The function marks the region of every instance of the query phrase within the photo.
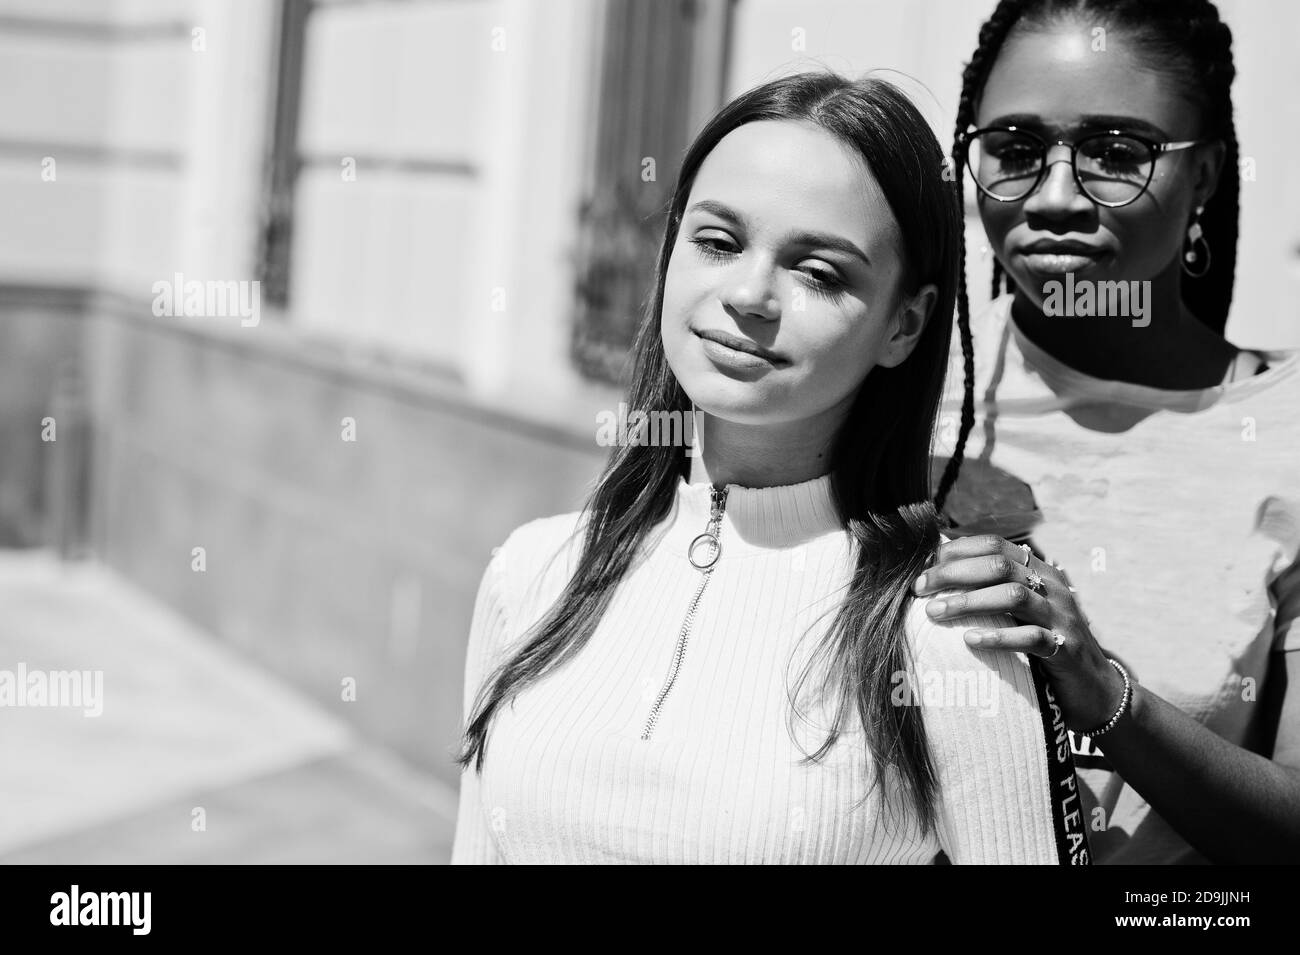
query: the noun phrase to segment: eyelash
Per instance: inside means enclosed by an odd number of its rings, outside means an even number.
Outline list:
[[[819,296],[833,298],[843,290],[845,283],[837,278],[824,278],[820,276],[831,276],[829,272],[806,272],[799,272],[809,289]],[[736,253],[726,250],[717,248],[709,243],[726,241],[718,238],[701,238],[697,237],[689,240],[705,258],[717,261],[728,258]]]

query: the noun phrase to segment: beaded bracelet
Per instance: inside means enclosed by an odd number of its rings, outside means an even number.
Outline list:
[[[1121,700],[1115,712],[1107,723],[1096,729],[1085,733],[1090,739],[1095,739],[1112,730],[1128,709],[1131,701],[1131,683],[1129,675],[1125,668],[1116,659],[1108,658],[1110,663],[1118,670],[1124,681],[1124,688]]]

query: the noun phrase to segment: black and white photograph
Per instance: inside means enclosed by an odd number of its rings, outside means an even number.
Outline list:
[[[194,932],[185,915],[150,893],[229,865],[363,883],[371,865],[951,865],[1131,867],[1068,878],[1098,926],[1240,932],[1263,897],[1244,873],[1165,882],[1165,872],[1300,864],[1300,4],[1284,0],[0,0],[0,863],[8,880],[49,882],[17,920],[89,939]],[[1021,905],[1045,879],[1011,875]]]

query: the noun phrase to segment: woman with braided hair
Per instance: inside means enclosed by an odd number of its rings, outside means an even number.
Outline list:
[[[954,453],[937,464],[950,538],[914,585],[932,619],[950,622],[972,614],[1009,613],[1016,626],[968,631],[971,646],[1040,656],[1055,689],[1083,785],[1083,809],[1095,860],[1102,863],[1300,861],[1300,689],[1300,589],[1300,356],[1242,350],[1223,337],[1234,281],[1238,209],[1237,149],[1230,91],[1234,73],[1229,29],[1205,0],[1002,0],[980,32],[978,47],[964,74],[953,159],[961,177],[969,176],[996,265],[992,305],[972,319],[963,274],[958,304],[963,392],[943,404],[961,416]]]

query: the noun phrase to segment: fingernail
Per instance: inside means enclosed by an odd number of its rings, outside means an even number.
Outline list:
[[[989,635],[987,631],[979,630],[972,630],[967,632],[966,636],[969,642],[973,644],[983,644]]]
[[[916,580],[914,584],[914,589],[918,592],[925,590],[927,578],[926,575],[921,575]]]
[[[928,614],[932,616],[938,616],[943,614],[946,609],[946,602],[941,600],[928,602],[926,609]]]

